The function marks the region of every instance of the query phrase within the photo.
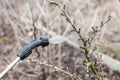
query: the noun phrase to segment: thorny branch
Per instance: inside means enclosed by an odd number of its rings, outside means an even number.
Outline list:
[[[84,38],[80,33],[80,30],[82,29],[77,30],[76,25],[72,23],[72,22],[68,16],[65,9],[65,5],[64,4],[63,8],[57,3],[59,2],[51,1],[50,0],[50,4],[52,4],[58,6],[59,10],[60,9],[62,13],[60,15],[64,16],[66,19],[71,25],[76,33],[79,35],[80,39],[81,40],[83,44],[83,48],[82,49],[84,50],[87,62],[90,63],[89,67],[90,67],[94,74],[97,80],[103,80],[103,78],[98,74],[97,70],[90,57],[89,56],[89,50],[90,48],[88,46],[89,39],[91,39],[91,41],[93,40],[97,33],[98,31],[99,33],[99,31],[97,26],[96,29],[93,27],[92,26],[93,32],[94,35],[92,37],[88,38]],[[111,17],[110,15],[107,20],[103,22],[104,21],[102,21],[100,26],[99,27],[100,27],[105,26],[103,25],[110,21]],[[91,42],[91,43],[92,43],[93,42]]]

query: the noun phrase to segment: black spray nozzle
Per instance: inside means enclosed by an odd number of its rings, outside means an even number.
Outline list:
[[[34,40],[22,48],[19,52],[17,56],[20,57],[21,60],[25,59],[27,57],[32,53],[32,49],[33,49],[39,46],[45,47],[49,45],[49,41],[48,38],[42,38],[39,40]]]

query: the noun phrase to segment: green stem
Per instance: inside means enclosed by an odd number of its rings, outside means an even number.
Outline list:
[[[89,51],[87,47],[87,42],[84,38],[83,42],[85,49],[84,47],[85,55],[88,63],[89,62],[90,63],[90,67],[95,75],[97,79],[98,80],[102,80],[104,79],[100,76],[99,75],[97,72],[95,67],[92,61],[88,55]]]

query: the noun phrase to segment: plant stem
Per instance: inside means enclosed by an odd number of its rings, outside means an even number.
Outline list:
[[[78,34],[81,39],[83,43],[84,47],[83,49],[84,49],[87,62],[91,63],[90,64],[90,67],[93,72],[94,73],[96,78],[98,79],[96,80],[103,80],[101,76],[98,75],[100,74],[98,74],[94,65],[90,57],[89,56],[89,50],[87,46],[87,39],[82,37],[79,33]]]
[[[65,10],[65,5],[63,10],[60,5],[56,2],[51,2],[51,4],[53,4],[59,7],[59,8],[62,12],[61,16],[62,15],[63,15],[69,23],[70,23],[74,30],[79,36],[82,41],[83,45],[84,49],[83,47],[84,50],[87,62],[91,63],[90,64],[90,67],[92,71],[97,79],[98,80],[103,80],[103,78],[98,74],[96,69],[90,57],[89,56],[89,49],[87,43],[88,40],[87,39],[82,37],[80,33],[80,31],[78,31],[75,24],[73,24],[69,17],[68,18],[67,14]]]

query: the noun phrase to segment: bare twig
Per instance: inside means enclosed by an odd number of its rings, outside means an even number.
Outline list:
[[[32,8],[31,6],[30,8],[31,12],[31,16],[33,29],[33,35],[34,39],[37,39],[36,31],[37,31],[35,23],[33,17],[34,17],[32,11],[33,13]],[[41,57],[40,56],[40,53],[36,47],[35,49],[36,54],[37,52],[37,58]]]
[[[61,72],[75,79],[76,80],[82,80],[75,74],[73,74],[62,69],[56,66],[54,66],[50,64],[48,64],[45,62],[40,61],[36,60],[31,60],[31,62],[34,62],[44,66],[47,67],[54,69],[56,71]]]

